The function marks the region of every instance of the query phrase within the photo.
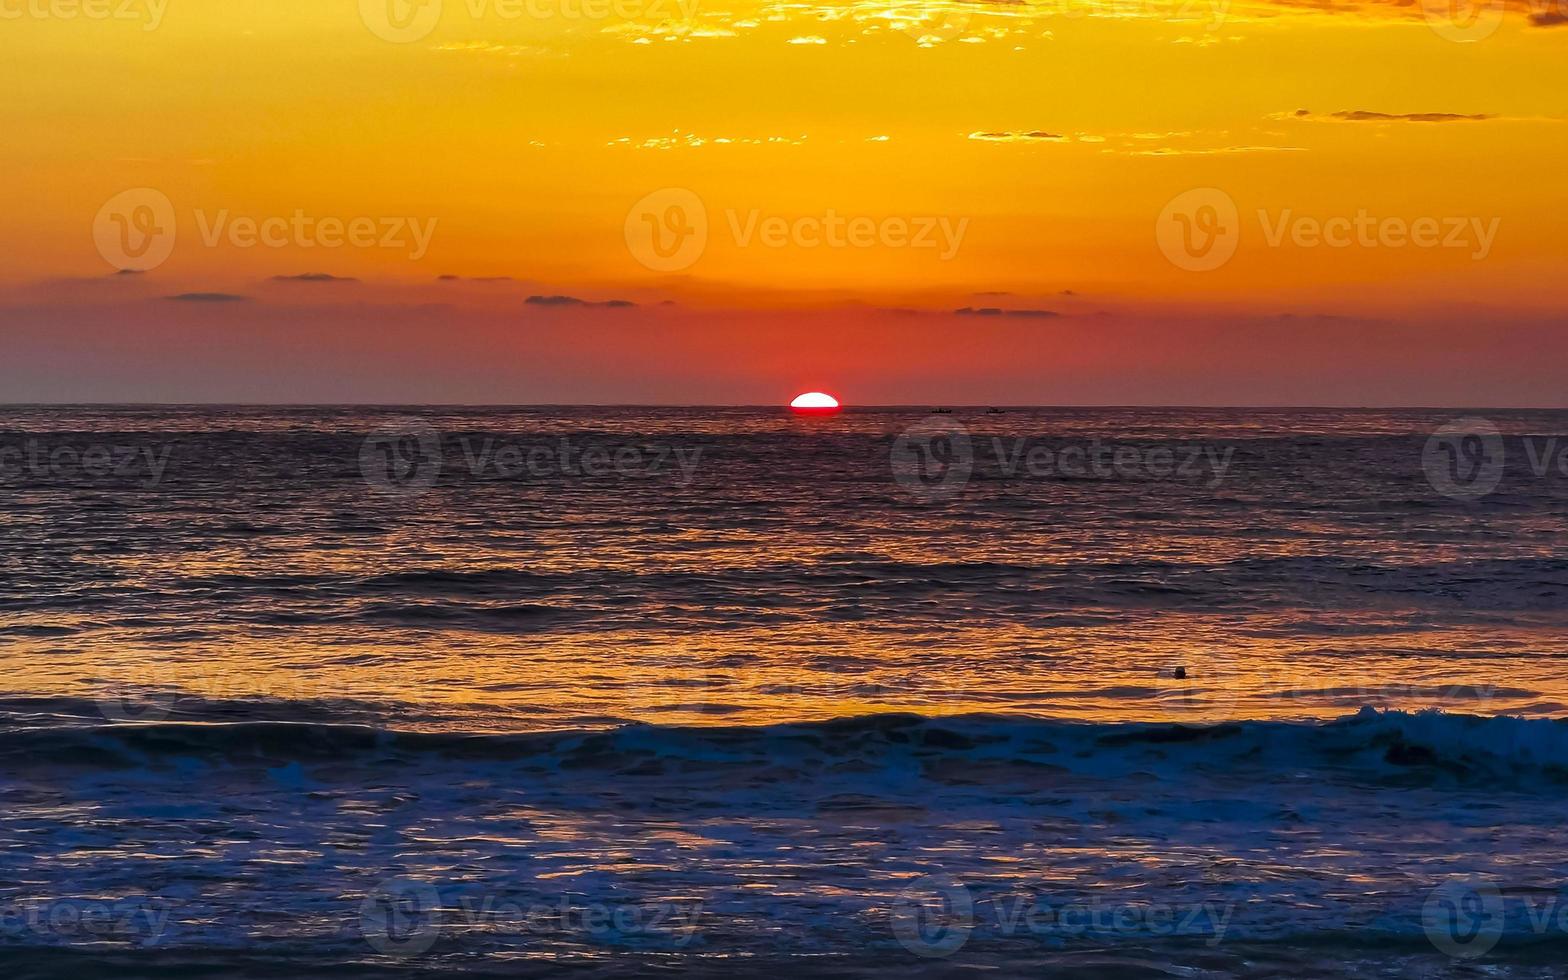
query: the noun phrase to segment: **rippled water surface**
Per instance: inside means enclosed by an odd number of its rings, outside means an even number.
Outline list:
[[[0,944],[22,971],[291,973],[328,963],[370,970],[645,969],[869,972],[896,960],[904,970],[1256,975],[1325,970],[1399,976],[1487,967],[1548,976],[1568,929],[1563,807],[1568,804],[1568,573],[1568,414],[1221,410],[865,410],[805,421],[770,409],[440,409],[0,408],[0,885]],[[1462,415],[1495,426],[1496,441],[1434,443],[1433,434]]]

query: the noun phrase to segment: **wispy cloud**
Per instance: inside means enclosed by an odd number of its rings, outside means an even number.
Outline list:
[[[963,307],[953,311],[954,315],[967,316],[1037,318],[1053,318],[1061,315],[1054,310],[1030,308],[1018,309],[1010,309],[995,307]]]
[[[1281,146],[1244,145],[1240,146],[1183,148],[1165,147],[1124,151],[1133,156],[1196,156],[1288,152],[1307,152],[1305,147]],[[1119,152],[1114,150],[1106,150],[1110,153]]]
[[[1025,132],[998,131],[988,132],[973,132],[968,135],[968,139],[977,141],[996,142],[1050,142],[1067,140],[1065,136],[1041,130],[1034,130]]]
[[[294,275],[281,275],[273,276],[272,280],[278,282],[336,283],[349,283],[358,282],[358,278],[338,276],[326,273],[305,273]]]
[[[172,301],[194,303],[229,303],[246,301],[248,297],[236,294],[217,292],[188,292],[165,297],[165,299]]]
[[[474,42],[452,42],[434,46],[433,50],[446,53],[459,53],[500,56],[515,58],[536,58],[563,55],[546,47],[533,45],[502,44],[476,41]]]
[[[1466,114],[1437,112],[1403,113],[1396,114],[1364,110],[1336,112],[1332,114],[1334,118],[1346,121],[1373,121],[1438,122],[1482,121],[1494,118],[1491,114]]]
[[[531,295],[524,301],[527,305],[551,307],[590,307],[613,308],[629,308],[637,305],[630,300],[616,299],[604,301],[592,301],[569,295]]]
[[[664,150],[679,148],[696,148],[705,146],[782,144],[798,145],[807,141],[807,136],[803,134],[796,138],[781,136],[754,137],[702,136],[691,133],[683,133],[677,130],[670,136],[652,137],[636,140],[630,137],[621,137],[607,142],[606,146]]]
[[[1496,120],[1502,117],[1487,113],[1463,113],[1439,112],[1393,113],[1369,110],[1345,110],[1322,114],[1316,114],[1307,109],[1298,109],[1293,112],[1276,114],[1270,118],[1311,121],[1364,122],[1404,122],[1425,123],[1474,122]]]

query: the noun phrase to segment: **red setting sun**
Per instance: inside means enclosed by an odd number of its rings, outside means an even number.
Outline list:
[[[795,397],[790,404],[791,410],[797,414],[804,415],[829,415],[838,413],[841,409],[839,401],[833,396],[820,392],[806,392]]]

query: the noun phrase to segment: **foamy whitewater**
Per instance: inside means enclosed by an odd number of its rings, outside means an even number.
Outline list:
[[[770,409],[374,409],[26,408],[0,413],[0,958],[5,976],[680,975],[1557,976],[1568,953],[1568,633],[1568,473],[1558,471],[1568,413],[1149,410],[866,410],[808,420]],[[1432,439],[1447,424],[1480,419],[1483,441]]]

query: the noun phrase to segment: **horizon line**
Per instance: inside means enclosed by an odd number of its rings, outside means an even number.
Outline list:
[[[539,402],[535,403],[447,402],[255,402],[63,401],[59,402],[0,402],[0,409],[50,408],[117,408],[332,409],[551,409],[574,408],[629,409],[736,409],[789,411],[788,403],[652,402]],[[992,409],[1045,410],[1189,410],[1330,411],[1461,411],[1494,412],[1568,411],[1568,405],[1526,405],[1504,406],[1468,405],[1373,404],[1261,404],[1070,403],[1052,404],[1012,402],[964,403],[922,402],[842,405],[842,413],[872,410],[982,410]]]

